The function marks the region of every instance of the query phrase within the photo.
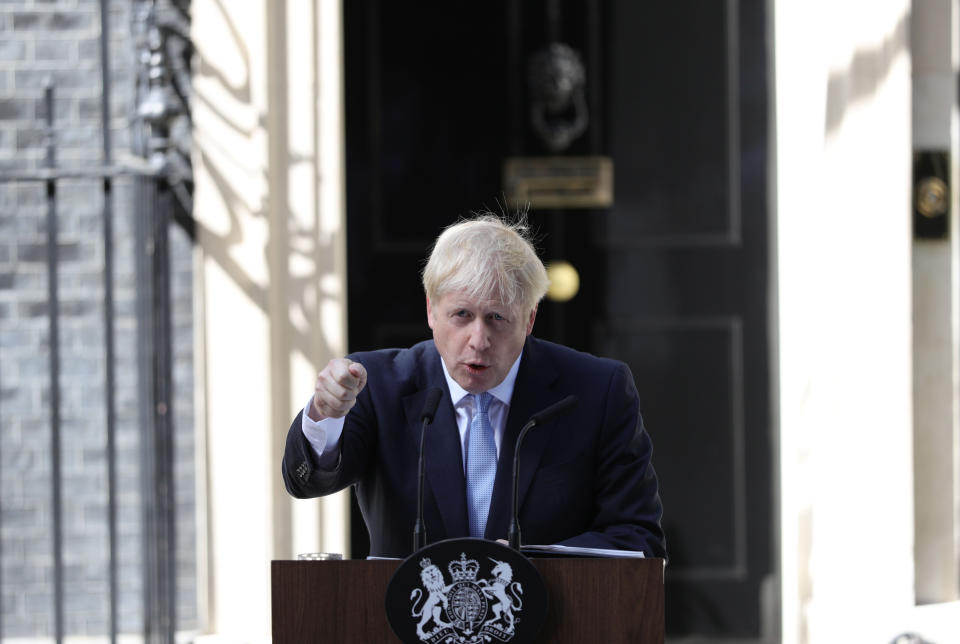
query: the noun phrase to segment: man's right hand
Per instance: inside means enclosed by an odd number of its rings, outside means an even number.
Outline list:
[[[363,365],[345,358],[337,358],[330,361],[317,377],[313,401],[308,414],[312,420],[319,421],[325,418],[337,418],[345,416],[355,404],[357,397],[366,384],[367,380],[367,373]]]

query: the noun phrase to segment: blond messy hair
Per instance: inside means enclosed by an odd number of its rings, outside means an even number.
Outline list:
[[[489,211],[447,227],[436,240],[423,273],[423,285],[427,297],[435,301],[450,293],[460,292],[472,298],[500,301],[511,308],[518,304],[524,311],[532,310],[545,295],[549,282],[545,268],[534,249],[525,216],[510,223]]]

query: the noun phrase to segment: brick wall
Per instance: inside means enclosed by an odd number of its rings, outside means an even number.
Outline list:
[[[24,638],[48,636],[54,631],[49,339],[45,185],[39,183],[0,181],[0,589],[2,593],[1,636]],[[65,180],[58,183],[58,286],[60,298],[61,409],[65,624],[66,635],[103,635],[109,621],[106,429],[105,397],[103,192],[99,181]],[[0,3],[0,171],[39,167],[45,154],[43,83],[51,78],[56,92],[57,162],[64,168],[101,162],[99,4],[96,0],[14,0]],[[114,212],[116,381],[119,571],[119,619],[121,632],[137,633],[142,630],[142,511],[140,481],[133,228],[136,211],[133,179],[120,179],[115,184]],[[178,617],[181,630],[197,628],[193,422],[191,248],[182,230],[174,228],[172,238],[177,517],[178,521]],[[112,109],[111,126],[115,153],[129,152],[137,58],[131,25],[137,2],[110,0]]]

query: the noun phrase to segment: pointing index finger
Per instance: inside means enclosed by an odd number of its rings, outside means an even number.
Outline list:
[[[364,388],[367,381],[367,373],[365,368],[360,362],[351,362],[348,367],[348,370],[357,380],[355,385],[358,393]]]

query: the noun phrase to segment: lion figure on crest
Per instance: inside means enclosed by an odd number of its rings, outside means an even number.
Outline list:
[[[421,559],[421,581],[429,594],[418,611],[417,604],[423,595],[421,588],[415,588],[410,595],[412,602],[411,613],[412,617],[421,617],[416,629],[418,637],[424,640],[427,636],[423,628],[432,619],[437,628],[446,628],[452,625],[442,620],[442,610],[446,608],[448,603],[447,594],[449,587],[445,586],[442,572],[436,565],[432,564],[429,558]]]

